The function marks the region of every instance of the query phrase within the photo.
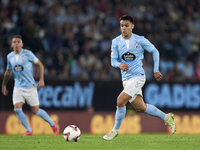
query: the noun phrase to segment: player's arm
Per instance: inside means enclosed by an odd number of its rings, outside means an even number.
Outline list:
[[[39,67],[40,78],[38,84],[35,86],[39,86],[39,88],[43,88],[45,86],[44,79],[44,69],[43,65],[39,59],[35,64]]]
[[[11,76],[12,70],[6,70],[4,74],[2,85],[2,93],[6,96],[8,93],[8,89],[7,91],[6,86]]]
[[[142,43],[142,47],[149,52],[152,53],[153,57],[154,65],[154,77],[157,78],[155,79],[159,81],[162,77],[162,75],[159,70],[159,52],[151,42],[145,38],[143,37],[141,41],[140,42]]]
[[[154,62],[154,75],[155,79],[159,81],[162,77],[162,75],[159,70],[159,53],[157,49],[155,49],[157,48],[153,49],[151,53],[152,53]]]
[[[124,63],[122,63],[120,62],[118,57],[119,57],[117,48],[116,43],[116,41],[114,40],[112,41],[111,50],[111,65],[116,68],[119,67],[121,70],[126,71],[129,69],[128,65]]]

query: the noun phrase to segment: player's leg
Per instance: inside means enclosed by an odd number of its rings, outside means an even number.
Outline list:
[[[141,89],[145,82],[145,78],[130,78],[130,79],[123,81],[123,85],[124,89],[120,94],[118,97],[117,102],[117,109],[115,117],[115,125],[113,129],[106,135],[103,138],[107,140],[112,140],[113,138],[113,137],[117,136],[118,131],[124,118],[126,111],[126,106],[125,106],[128,101],[131,101],[135,99],[136,95]]]
[[[137,96],[131,103],[131,104],[135,109],[135,110],[139,112],[143,112],[149,115],[157,117],[163,120],[171,129],[172,133],[175,133],[174,115],[172,113],[166,114],[153,105],[144,103],[144,101],[141,95],[137,95]]]
[[[49,123],[53,131],[54,135],[58,135],[59,134],[58,125],[56,121],[52,121],[52,120],[45,110],[39,108],[39,105],[35,106],[30,106],[33,113],[39,116],[44,120]]]
[[[35,114],[39,116],[44,120],[49,123],[52,128],[55,124],[51,119],[50,117],[45,110],[39,108],[39,105],[35,105],[37,106],[29,106],[31,107],[31,111]]]
[[[114,130],[118,132],[118,131],[125,116],[126,110],[126,106],[127,102],[131,99],[134,94],[138,92],[138,89],[135,88],[135,84],[137,84],[138,78],[130,78],[130,79],[123,81],[123,85],[124,89],[123,90],[118,97],[117,102],[117,109],[115,117],[115,123]]]
[[[130,100],[131,96],[122,91],[118,97],[117,102],[117,108],[115,116],[115,124],[113,129],[107,134],[103,137],[106,140],[111,140],[115,137],[117,136],[119,129],[125,116],[126,112],[126,103]]]
[[[38,97],[37,90],[38,89],[34,88],[29,91],[30,93],[26,95],[26,99],[28,104],[30,105],[31,111],[35,114],[39,116],[44,120],[49,123],[54,133],[54,135],[58,135],[59,133],[57,122],[53,121],[52,120],[45,110],[39,108],[39,102]]]
[[[26,131],[24,135],[26,136],[27,135],[33,135],[33,132],[28,122],[27,118],[22,109],[23,105],[25,101],[23,96],[23,92],[20,90],[22,89],[14,88],[13,93],[13,100],[14,110],[16,114],[18,119],[23,126],[25,127]]]
[[[154,106],[153,105],[144,103],[143,97],[141,95],[137,95],[137,96],[131,103],[131,104],[135,109],[137,112],[143,112],[149,115],[157,117],[163,120],[164,120],[165,116],[165,113],[161,111],[157,108]]]
[[[29,124],[28,123],[27,117],[26,116],[22,110],[23,102],[18,103],[14,104],[14,110],[18,118],[18,119],[25,128],[26,128],[27,132],[24,134],[28,133],[27,134],[33,135],[33,133],[32,129],[31,129]]]
[[[122,91],[118,97],[117,102],[117,108],[115,116],[115,121],[114,130],[118,132],[122,122],[125,116],[126,112],[126,105],[129,100],[130,100],[131,96]]]

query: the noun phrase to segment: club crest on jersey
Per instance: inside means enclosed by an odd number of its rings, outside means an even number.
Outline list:
[[[21,73],[23,70],[23,66],[19,65],[15,65],[14,67],[14,71],[17,73]]]
[[[126,53],[122,55],[122,59],[127,62],[131,62],[135,60],[136,56],[135,58],[135,55],[129,52]]]
[[[24,61],[25,57],[23,56],[21,57],[22,61]]]
[[[136,46],[136,50],[137,49],[139,45],[138,41],[137,43],[136,41],[134,45]]]

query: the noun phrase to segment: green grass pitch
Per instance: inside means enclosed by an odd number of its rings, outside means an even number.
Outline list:
[[[0,150],[199,150],[200,146],[200,135],[186,135],[154,134],[147,134],[125,135],[120,134],[111,141],[107,141],[103,140],[102,135],[82,134],[80,140],[77,142],[66,142],[64,139],[62,133],[58,136],[48,135],[37,135],[24,137],[23,135],[10,135],[0,134]]]

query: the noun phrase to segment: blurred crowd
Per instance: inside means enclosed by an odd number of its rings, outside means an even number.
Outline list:
[[[13,35],[20,34],[23,38],[24,48],[32,51],[42,62],[45,68],[45,79],[53,79],[68,80],[73,79],[86,80],[90,79],[95,80],[121,80],[119,69],[111,67],[110,62],[110,54],[111,40],[120,34],[119,17],[125,14],[129,14],[134,17],[135,25],[133,32],[149,39],[160,52],[160,71],[164,76],[163,81],[200,81],[200,0],[158,0],[146,1],[146,3],[131,3],[130,0],[0,0],[0,77],[2,77],[6,67],[6,55],[12,50],[10,46]],[[150,53],[145,52],[144,67],[148,81],[154,80],[153,71],[153,59]],[[38,78],[38,68],[34,67],[34,76]]]

